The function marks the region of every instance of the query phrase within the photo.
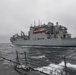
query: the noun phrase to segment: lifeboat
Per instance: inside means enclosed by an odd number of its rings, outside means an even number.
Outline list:
[[[43,29],[39,30],[35,30],[34,33],[38,33],[45,32],[45,30]]]

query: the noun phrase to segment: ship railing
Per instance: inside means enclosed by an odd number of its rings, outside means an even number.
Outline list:
[[[67,74],[71,75],[69,73],[69,69],[71,69],[67,67],[67,60],[76,61],[75,59],[69,58],[67,57],[70,55],[76,52],[76,51],[74,51],[72,52],[67,55],[60,57],[56,60],[54,61],[57,61],[61,59],[63,59],[64,63],[64,66],[61,67],[64,67],[65,74],[63,75],[69,75]],[[4,57],[0,56],[0,58],[4,58],[3,59],[14,63],[15,65],[16,63],[16,67],[19,65],[21,65],[19,60],[19,56],[17,50],[16,53],[16,61],[11,60]],[[32,59],[26,56],[26,52],[24,52],[25,58],[25,62],[26,60],[25,64],[28,65],[28,64],[31,65],[38,66],[37,63],[29,63],[32,61],[28,59]],[[36,59],[39,61],[41,61],[41,59]],[[49,74],[52,75],[53,75],[53,73]],[[54,68],[53,66],[52,68]],[[35,68],[34,70],[36,70]],[[61,73],[60,75],[62,75]],[[32,66],[32,68],[33,68],[33,67]],[[58,70],[58,69],[57,68],[57,70]],[[75,71],[75,73],[76,73],[76,72]]]

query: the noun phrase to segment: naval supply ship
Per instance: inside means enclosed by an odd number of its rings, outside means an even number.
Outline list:
[[[60,23],[56,22],[56,24],[51,23],[53,22],[49,22],[46,24],[39,25],[35,26],[37,25],[32,26],[31,24],[29,31],[28,30],[28,35],[25,35],[23,31],[21,31],[21,35],[16,34],[11,37],[10,40],[11,41],[13,45],[26,46],[45,46],[60,47],[76,47],[76,38],[72,38],[70,33],[68,33],[67,28],[64,26],[58,24]]]

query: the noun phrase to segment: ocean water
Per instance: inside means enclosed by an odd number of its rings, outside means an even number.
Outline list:
[[[66,69],[70,69],[68,71],[68,75],[76,75],[76,47],[45,47],[37,46],[39,47],[35,46],[36,47],[29,46],[31,47],[25,46],[15,46],[11,44],[7,43],[1,43],[0,46],[0,56],[2,56],[13,61],[16,61],[16,51],[18,51],[19,55],[18,53],[19,57],[19,60],[21,64],[25,65],[25,62],[35,69],[51,75],[59,75],[61,72],[65,75],[64,67],[65,65],[64,66],[64,61],[63,57],[66,56],[66,63],[68,64],[66,64],[68,68]],[[0,68],[1,66],[0,71],[0,75],[19,75],[14,69],[14,63],[8,61],[1,58],[0,59]],[[24,52],[26,52],[27,62],[25,60],[25,56]]]

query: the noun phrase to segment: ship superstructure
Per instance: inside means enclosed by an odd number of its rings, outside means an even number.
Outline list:
[[[71,38],[71,34],[69,34],[66,27],[58,24],[58,21],[55,26],[52,22],[48,22],[48,24],[45,24],[36,26],[34,25],[35,26],[30,26],[30,30],[28,31],[28,35],[25,35],[24,32],[21,31],[21,35],[19,36],[18,34],[14,35],[12,35],[14,36],[10,38],[12,39],[10,39],[13,44],[18,45],[22,45],[35,46],[36,45],[37,46],[41,45],[39,46],[76,46],[76,39],[75,38]]]

